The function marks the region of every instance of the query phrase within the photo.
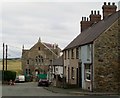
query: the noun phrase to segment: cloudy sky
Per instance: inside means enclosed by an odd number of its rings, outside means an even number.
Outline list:
[[[8,57],[21,57],[22,44],[23,45],[24,45],[26,49],[30,48],[37,42],[39,37],[41,37],[42,42],[53,43],[51,44],[57,43],[61,49],[64,49],[80,32],[80,23],[82,16],[88,17],[90,14],[91,10],[100,10],[100,11],[102,15],[102,6],[104,1],[102,0],[98,0],[98,2],[92,0],[88,2],[87,0],[82,1],[78,0],[22,0],[18,2],[19,1],[13,0],[3,0],[0,4],[2,5],[2,9],[0,11],[0,20],[1,20],[0,24],[3,28],[0,28],[0,37],[3,39],[0,39],[0,45],[1,43],[0,52],[0,58],[2,58],[2,44],[3,42],[8,45]],[[113,1],[117,2],[119,1],[115,0]]]

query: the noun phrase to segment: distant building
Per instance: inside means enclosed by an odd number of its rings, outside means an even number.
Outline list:
[[[35,77],[39,74],[47,74],[49,69],[48,69],[50,65],[52,65],[53,60],[58,58],[60,56],[60,52],[61,50],[58,46],[57,44],[52,44],[41,42],[41,39],[39,38],[38,42],[32,47],[29,49],[24,49],[24,48],[23,46],[22,53],[22,64],[23,74],[28,75],[26,76],[33,75],[31,76]]]
[[[101,20],[101,15],[99,14],[99,10],[98,12],[94,11],[95,12],[91,11],[90,20],[87,19],[89,18],[84,17],[82,18],[81,25],[81,34],[80,34],[63,50],[64,58],[64,77],[66,77],[66,82],[67,84],[79,86],[80,88],[91,91],[110,92],[120,92],[120,83],[118,79],[119,79],[120,73],[120,65],[119,67],[120,61],[120,56],[119,58],[120,52],[120,45],[119,41],[120,29],[119,23],[120,19],[120,10],[116,12],[117,7],[114,3],[110,4],[110,2],[106,5],[106,1],[102,7],[103,11],[103,20]]]
[[[62,56],[57,59],[53,61],[53,76],[54,74],[53,81],[53,86],[61,87],[63,84],[63,56]]]

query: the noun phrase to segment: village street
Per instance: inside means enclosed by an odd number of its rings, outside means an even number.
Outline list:
[[[90,96],[87,95],[87,96],[86,95],[78,95],[78,94],[68,94],[69,93],[65,94],[65,93],[53,93],[54,92],[48,91],[48,90],[44,89],[44,87],[39,87],[37,86],[37,82],[26,82],[26,83],[17,83],[17,84],[11,86],[11,85],[4,85],[2,86],[2,96],[4,97],[4,96],[7,96],[9,97],[12,98],[12,96],[21,96],[22,97],[22,96],[26,96],[27,97],[27,96],[31,96],[32,97],[32,96],[36,96],[37,97],[37,96],[46,96],[47,97],[47,96],[68,96],[72,98],[74,96],[75,98],[78,98],[79,97],[79,98],[83,98],[83,96],[84,96],[84,98],[90,98]],[[99,95],[97,96],[97,95],[94,96],[95,95],[91,96],[91,97],[93,97],[93,98],[106,98],[106,96],[101,96],[101,95]],[[107,97],[109,97],[109,98],[118,98],[119,96],[116,95],[114,96],[114,95],[113,96],[111,95],[111,96],[107,96]],[[7,97],[5,97],[5,98],[7,98]],[[1,96],[1,93],[0,96]],[[1,86],[1,85],[0,85]],[[11,96],[11,97],[10,96]],[[101,97],[100,97],[101,96]]]
[[[12,86],[8,85],[6,85],[2,86],[2,96],[69,96],[66,94],[53,93],[50,91],[48,91],[43,88],[44,87],[39,87],[37,86],[37,82],[27,82],[25,83],[18,83]]]

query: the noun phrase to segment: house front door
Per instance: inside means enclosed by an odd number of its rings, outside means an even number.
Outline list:
[[[82,88],[82,72],[81,67],[81,63],[78,63],[77,74],[77,83],[78,87]]]

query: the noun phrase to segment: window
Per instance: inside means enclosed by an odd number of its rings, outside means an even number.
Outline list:
[[[41,63],[45,62],[44,61],[43,57],[40,55],[37,57],[36,55],[36,62]]]
[[[79,58],[81,59],[81,47],[79,47],[79,55],[80,57]]]
[[[27,73],[27,68],[26,70],[26,75]]]
[[[56,71],[58,71],[58,68],[56,68]]]
[[[35,60],[37,64],[37,57]]]
[[[40,47],[38,47],[38,50],[40,50]]]
[[[71,57],[73,60],[74,56],[74,52],[72,48],[71,53]]]
[[[37,55],[35,60],[37,64],[38,61],[37,57]]]
[[[85,80],[90,81],[91,79],[91,65],[90,64],[86,64],[85,67]]]
[[[68,60],[70,56],[69,51],[71,50],[68,50]]]
[[[26,69],[26,74],[30,74],[30,69]]]
[[[80,58],[79,57],[79,50],[80,49],[76,48],[76,59]]]
[[[44,61],[43,57],[41,60],[42,64]]]
[[[29,70],[29,75],[30,73],[30,68]]]
[[[29,64],[29,60],[27,60],[27,64]]]
[[[89,62],[90,58],[90,45],[91,44],[87,45],[87,59]]]
[[[74,67],[72,67],[71,70],[71,77],[74,81]]]

